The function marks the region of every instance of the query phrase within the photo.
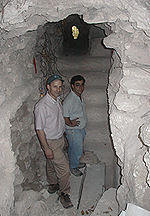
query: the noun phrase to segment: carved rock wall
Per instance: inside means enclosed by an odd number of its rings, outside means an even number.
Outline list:
[[[11,1],[5,0],[1,4],[1,52],[0,56],[1,60],[0,99],[0,126],[1,130],[0,135],[0,146],[1,150],[0,155],[0,173],[0,189],[1,193],[0,200],[1,215],[10,215],[10,211],[13,207],[14,197],[14,186],[16,161],[16,157],[12,150],[10,132],[11,125],[9,120],[13,118],[16,112],[21,106],[28,96],[36,92],[39,81],[38,77],[35,73],[33,65],[34,48],[36,43],[36,30],[38,25],[42,25],[49,21],[51,22],[61,20],[72,14],[83,14],[84,21],[88,23],[99,23],[108,22],[113,33],[107,37],[104,42],[107,47],[113,48],[117,51],[113,53],[112,66],[110,73],[108,90],[109,100],[109,111],[112,137],[116,153],[119,159],[119,163],[122,169],[122,176],[121,185],[119,189],[117,195],[120,207],[124,209],[127,202],[132,202],[141,206],[149,210],[150,189],[147,178],[149,169],[148,149],[142,144],[146,141],[139,139],[140,129],[143,124],[147,124],[150,120],[150,65],[149,61],[150,57],[150,15],[149,10],[150,8],[148,0],[121,0],[116,1],[112,0],[106,1],[101,0],[97,1],[86,0],[80,1],[71,1],[61,0],[49,1],[45,0],[41,1],[37,0],[15,0]],[[120,58],[121,64],[116,65],[115,58]]]
[[[112,89],[116,90],[113,100],[110,101],[110,121],[112,136],[117,155],[119,158],[119,163],[122,169],[122,174],[121,185],[117,192],[117,196],[121,208],[125,208],[127,202],[131,202],[149,210],[149,205],[150,189],[146,179],[147,178],[149,163],[147,159],[145,163],[143,159],[147,151],[139,137],[141,125],[148,122],[150,117],[149,113],[150,107],[150,88],[148,84],[150,80],[148,56],[150,56],[150,52],[149,50],[150,46],[149,39],[141,29],[135,29],[131,23],[116,21],[117,29],[114,25],[114,33],[108,36],[103,42],[108,46],[113,46],[121,58],[122,66],[122,76],[119,81],[119,86],[116,78],[116,73],[113,65],[111,70],[109,80],[109,98],[111,99],[112,95]]]

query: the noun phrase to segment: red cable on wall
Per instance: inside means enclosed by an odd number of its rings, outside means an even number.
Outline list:
[[[33,57],[33,62],[35,70],[35,73],[37,73],[36,62],[35,61],[35,57]]]

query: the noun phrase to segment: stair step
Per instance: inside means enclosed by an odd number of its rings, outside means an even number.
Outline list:
[[[97,203],[102,196],[105,189],[105,163],[98,162],[100,163],[96,164],[92,164],[94,165],[87,164],[86,174],[83,186],[83,188],[79,209],[77,210],[78,201],[79,197],[79,192],[81,183],[83,176],[77,177],[71,174],[70,183],[70,198],[73,204],[72,208],[65,209],[62,205],[58,199],[58,197],[57,193],[51,194],[47,200],[46,199],[46,203],[50,210],[52,216],[53,215],[65,215],[72,216],[76,215],[80,216],[85,215],[90,215],[96,206]],[[80,170],[84,173],[84,168]]]
[[[105,103],[106,105],[107,103],[107,97],[105,93],[103,92],[99,93],[101,92],[97,92],[99,91],[95,89],[92,89],[88,90],[90,89],[85,89],[85,91],[83,95],[84,98],[86,103],[91,104],[89,105],[93,104],[96,105],[94,104],[98,104],[100,105]]]
[[[95,57],[91,58],[87,57],[75,58],[69,58],[63,57],[65,58],[58,58],[57,61],[57,67],[59,71],[63,71],[68,70],[68,71],[72,69],[75,70],[79,70],[81,72],[88,70],[93,70],[93,71],[97,70],[102,71],[110,68],[110,60],[107,58],[99,58]]]
[[[85,179],[83,186],[83,189],[80,203],[78,213],[78,215],[86,215],[91,213],[94,209],[95,208],[98,201],[102,195],[104,191],[105,185],[105,164],[103,163],[97,163],[99,164],[89,165],[87,163],[87,167]],[[72,175],[71,176],[71,187],[72,191],[71,196],[71,200],[73,201],[75,209],[77,208],[78,201],[79,195],[79,191],[81,183],[82,178],[83,176],[77,178]],[[84,169],[80,170],[83,171],[84,171]],[[93,177],[94,175],[94,179]]]

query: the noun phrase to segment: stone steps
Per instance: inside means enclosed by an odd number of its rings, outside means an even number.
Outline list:
[[[57,66],[60,72],[65,71],[70,71],[71,73],[71,69],[77,72],[75,74],[87,71],[105,71],[108,66],[109,69],[110,63],[108,57],[102,58],[104,57],[98,58],[100,57],[93,57],[86,56],[82,57],[64,57],[60,58],[60,56],[57,60]]]
[[[60,215],[73,216],[78,215],[80,216],[89,214],[89,215],[93,212],[95,208],[97,203],[102,195],[104,191],[105,185],[105,164],[100,162],[98,164],[88,165],[90,164],[87,165],[86,174],[83,186],[83,188],[79,209],[77,210],[78,201],[79,197],[79,192],[81,183],[83,176],[79,177],[74,177],[76,176],[71,175],[70,182],[71,186],[70,197],[73,204],[73,208],[67,209],[63,209],[62,205],[58,199],[58,195],[55,193],[56,194],[51,194],[46,201],[46,203],[50,210],[51,215],[54,216],[62,216]],[[80,171],[84,172],[85,167]],[[55,202],[55,204],[51,204]]]
[[[86,56],[82,57],[68,57],[58,58],[58,63],[57,65],[60,72],[64,75],[65,85],[64,96],[68,93],[70,89],[70,85],[68,81],[73,76],[77,74],[83,75],[86,79],[85,88],[83,95],[86,105],[86,110],[88,117],[88,123],[86,128],[87,134],[85,140],[84,147],[86,152],[91,152],[97,157],[98,163],[92,164],[87,162],[87,168],[86,177],[84,182],[81,200],[80,205],[78,211],[77,208],[80,187],[83,176],[79,177],[76,177],[72,175],[70,180],[71,186],[70,197],[74,205],[74,207],[70,209],[64,209],[58,200],[57,194],[52,194],[47,200],[47,205],[50,209],[51,215],[64,215],[69,216],[80,215],[91,215],[95,208],[105,189],[112,186],[113,178],[114,174],[113,173],[114,168],[113,165],[113,156],[111,144],[108,125],[107,104],[107,94],[106,90],[108,81],[108,73],[110,65],[110,61],[108,57],[93,57]],[[54,201],[56,200],[55,204],[51,205]],[[84,168],[80,170],[84,172]],[[109,186],[109,182],[111,182]]]
[[[108,127],[108,114],[107,94],[108,74],[110,66],[110,60],[108,56],[102,57],[95,57],[87,56],[81,57],[67,57],[59,58],[57,66],[63,75],[67,76],[68,80],[73,76],[77,74],[80,74],[84,76],[86,80],[85,86],[85,90],[83,94],[84,99],[86,104],[86,110],[88,117],[88,123],[86,129],[87,134],[85,140],[85,146],[84,144],[85,149],[92,151],[96,154],[101,162],[106,164],[106,179],[111,182],[113,181],[113,169],[112,165],[114,152],[113,152],[111,144],[109,128]],[[66,81],[67,79],[65,77],[66,93],[70,88],[70,84]],[[106,187],[112,186],[110,182]]]

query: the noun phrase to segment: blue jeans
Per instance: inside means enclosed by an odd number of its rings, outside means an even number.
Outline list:
[[[69,159],[69,163],[70,169],[75,168],[77,168],[79,166],[81,155],[82,157],[83,150],[83,146],[84,140],[86,133],[85,129],[84,128],[82,129],[66,129],[66,137],[68,141],[69,145],[68,155]]]

